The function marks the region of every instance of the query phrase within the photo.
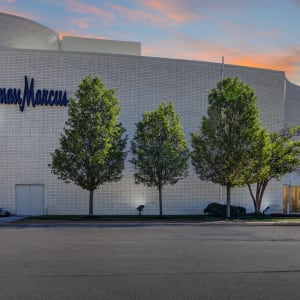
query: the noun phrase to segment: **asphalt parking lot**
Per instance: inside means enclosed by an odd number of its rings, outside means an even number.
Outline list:
[[[4,227],[0,228],[0,299],[139,299],[299,299],[300,265],[300,226],[225,226],[203,225],[197,226],[109,227],[66,227],[30,228],[22,227],[14,228]]]

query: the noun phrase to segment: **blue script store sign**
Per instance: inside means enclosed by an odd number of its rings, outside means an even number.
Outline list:
[[[24,111],[25,105],[30,106],[30,103],[34,108],[36,105],[63,106],[67,106],[68,102],[67,95],[67,91],[57,90],[39,89],[35,91],[34,88],[34,79],[32,78],[29,86],[27,76],[25,76],[24,89],[22,94],[21,89],[13,88],[0,88],[0,104],[12,104],[19,105],[20,111]]]

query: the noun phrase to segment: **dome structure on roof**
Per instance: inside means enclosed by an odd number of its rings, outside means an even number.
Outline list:
[[[60,46],[59,37],[57,33],[51,29],[25,18],[9,14],[4,13],[0,13],[0,48],[8,48],[29,49],[52,50],[59,50]]]

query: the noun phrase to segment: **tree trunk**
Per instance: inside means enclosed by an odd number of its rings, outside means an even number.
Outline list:
[[[159,196],[159,204],[160,216],[162,216],[162,186],[160,185],[158,186]]]
[[[269,182],[269,180],[264,180],[261,185],[260,193],[259,196],[257,208],[259,213],[260,211],[262,202],[264,193],[265,193],[266,188]]]
[[[231,217],[230,208],[230,185],[228,185],[226,186],[227,198],[227,204],[226,213],[226,217],[229,218]]]
[[[90,191],[89,198],[89,217],[92,217],[93,215],[93,195],[94,191],[92,191],[94,190]]]
[[[255,214],[258,214],[256,215],[260,214],[260,204],[258,200],[257,200],[255,204]]]
[[[260,214],[261,206],[263,198],[265,191],[270,179],[266,179],[256,183],[256,192],[254,197],[254,195],[250,184],[247,184],[251,197],[253,201],[255,214]]]
[[[262,183],[260,182],[258,182],[256,186],[256,190],[255,205],[255,214],[259,214],[260,212],[260,203],[261,193]]]
[[[252,199],[254,207],[254,210],[256,210],[256,199],[254,195],[250,184],[247,183],[248,188],[250,193],[250,195]],[[257,189],[257,184],[256,186],[256,191]]]

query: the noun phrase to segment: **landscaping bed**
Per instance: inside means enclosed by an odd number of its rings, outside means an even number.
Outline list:
[[[99,215],[91,217],[87,216],[77,215],[45,215],[41,216],[36,216],[30,217],[12,222],[12,223],[17,224],[26,224],[61,223],[89,223],[120,222],[124,223],[129,222],[188,222],[216,222],[220,221],[243,222],[291,222],[295,223],[300,222],[300,216],[290,216],[254,215],[247,215],[228,219],[220,217],[211,216],[203,215],[172,215],[168,216],[146,215]]]

